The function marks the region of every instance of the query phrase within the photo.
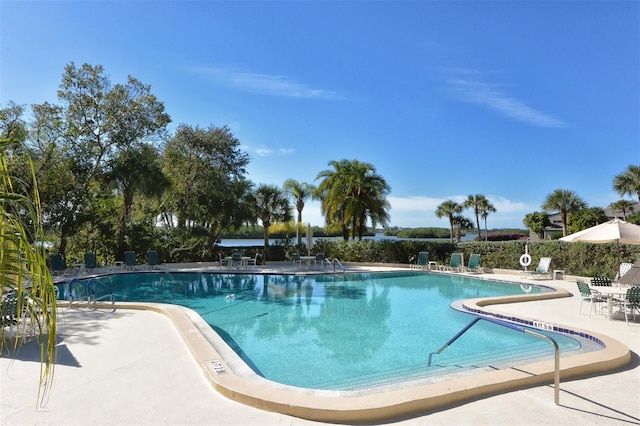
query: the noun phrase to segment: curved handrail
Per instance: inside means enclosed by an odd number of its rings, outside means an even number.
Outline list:
[[[113,294],[112,289],[103,283],[97,278],[91,278],[88,282],[89,293],[89,297],[94,296],[93,303],[97,302],[98,300],[102,300],[108,297],[110,302],[113,302]],[[96,296],[95,288],[91,286],[94,284],[98,284],[102,288],[106,290],[108,294],[107,294],[98,298],[94,297]]]
[[[560,350],[556,341],[551,337],[541,333],[536,332],[519,325],[500,320],[494,318],[477,316],[467,325],[441,347],[435,354],[439,354],[442,352],[480,320],[484,320],[507,328],[527,334],[549,341],[554,346],[554,360],[555,364],[554,373],[554,401],[556,405],[559,405],[559,394],[560,372],[559,364],[560,360]],[[431,360],[433,353],[429,354],[429,365],[431,364]]]
[[[334,274],[336,273],[336,263],[339,265],[342,270],[342,273],[344,273],[346,272],[344,267],[339,260],[340,259],[334,258],[333,262],[332,263]]]
[[[81,280],[77,278],[73,278],[67,283],[68,289],[68,293],[67,295],[69,302],[73,302],[74,298],[74,294],[73,287],[74,284],[79,284],[86,290],[87,294],[87,300],[89,303],[90,299],[90,296],[91,292],[88,284]],[[81,300],[78,296],[77,300]]]

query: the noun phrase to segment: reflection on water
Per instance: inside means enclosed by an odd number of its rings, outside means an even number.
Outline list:
[[[471,320],[472,316],[452,310],[449,305],[456,300],[479,297],[540,292],[541,288],[491,282],[458,275],[405,272],[369,274],[349,274],[338,279],[331,275],[310,276],[186,273],[161,273],[121,274],[100,279],[112,288],[117,300],[154,302],[180,304],[196,310],[257,373],[277,382],[306,387],[332,389],[347,389],[414,375],[428,376],[464,366],[493,365],[500,362],[501,357],[521,358],[523,352],[531,356],[553,356],[547,344],[527,335],[503,329],[493,324],[478,324],[444,352],[436,357],[430,356]],[[575,348],[578,343],[565,337],[562,351]]]

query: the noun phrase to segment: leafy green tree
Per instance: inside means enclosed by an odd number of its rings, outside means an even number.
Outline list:
[[[640,165],[629,165],[625,172],[619,174],[614,177],[613,188],[616,191],[622,196],[628,195],[633,197],[637,197],[640,203]]]
[[[474,228],[472,221],[468,218],[461,215],[455,215],[453,219],[455,235],[458,242],[461,240],[461,236],[463,231],[470,230]]]
[[[181,124],[171,139],[167,141],[163,154],[164,171],[171,184],[171,190],[163,198],[163,224],[176,239],[173,253],[187,252],[196,250],[213,258],[213,246],[217,243],[220,232],[227,229],[234,229],[255,219],[250,206],[252,183],[246,179],[246,166],[249,161],[248,155],[240,149],[240,143],[227,127],[218,128],[212,126],[206,129]]]
[[[126,244],[126,237],[129,233],[135,198],[151,198],[160,199],[165,190],[169,188],[170,182],[163,172],[158,150],[150,144],[138,142],[130,145],[121,151],[110,160],[106,180],[115,187],[115,192],[122,197],[122,207],[120,217],[119,236],[117,252],[121,253],[132,248]]]
[[[317,175],[316,180],[322,179],[316,192],[316,196],[321,200],[321,206],[327,225],[331,228],[341,226],[344,240],[348,240],[350,233],[355,240],[356,234],[361,240],[366,228],[367,219],[370,219],[374,228],[379,224],[385,226],[389,219],[388,211],[390,207],[386,197],[390,189],[384,178],[376,173],[375,167],[369,163],[361,162],[357,160],[343,160],[339,161],[330,161],[328,165],[334,168],[322,171]]]
[[[545,212],[553,212],[560,211],[563,231],[563,236],[567,236],[567,217],[568,213],[573,213],[578,211],[587,207],[587,203],[583,200],[573,191],[561,189],[557,189],[552,193],[548,195],[541,207]]]
[[[302,221],[302,212],[304,208],[306,200],[313,197],[313,195],[317,189],[314,185],[303,182],[299,182],[293,179],[287,179],[283,185],[283,189],[289,196],[293,198],[298,215],[297,216],[297,224],[296,226],[298,231],[297,236],[297,245],[302,246],[302,236],[300,232],[300,229]]]
[[[79,231],[91,217],[89,207],[100,191],[108,170],[109,161],[133,144],[152,141],[162,133],[170,120],[162,105],[150,91],[150,87],[130,76],[125,84],[112,85],[102,66],[84,64],[78,69],[72,61],[65,67],[58,93],[62,106],[51,105],[47,103],[33,106],[35,118],[30,136],[30,145],[41,181],[46,183],[51,192],[43,191],[43,210],[47,225],[58,234],[60,252],[65,255],[68,239]],[[124,173],[137,173],[132,169],[120,171]]]
[[[535,211],[526,215],[522,223],[533,232],[541,239],[544,237],[544,229],[551,224],[548,214],[544,212],[539,212]]]
[[[455,218],[463,211],[464,207],[460,204],[452,200],[446,200],[437,207],[435,213],[438,218],[446,217],[449,219],[450,227],[450,240],[452,244],[454,237],[454,232]]]
[[[262,260],[264,265],[268,257],[269,241],[269,229],[271,225],[280,222],[287,222],[292,219],[291,208],[286,194],[278,187],[273,185],[261,184],[256,189],[253,194],[254,199],[255,217],[260,220],[264,230],[264,250]]]
[[[568,232],[573,233],[592,227],[605,222],[608,220],[604,210],[599,207],[594,207],[590,208],[585,208],[575,212],[568,214]]]
[[[632,214],[634,210],[635,203],[631,202],[632,201],[622,199],[618,201],[611,204],[610,207],[614,212],[621,212],[623,216],[623,220],[627,221],[627,213]]]

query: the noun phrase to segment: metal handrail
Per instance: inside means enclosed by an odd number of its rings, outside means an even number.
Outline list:
[[[79,284],[83,287],[84,287],[87,293],[87,301],[90,302],[90,291],[88,283],[86,283],[77,278],[73,278],[67,283],[68,289],[68,298],[69,302],[73,302],[74,299],[73,294],[73,284]],[[77,300],[81,300],[79,297]]]
[[[528,329],[522,326],[496,319],[487,317],[477,317],[473,320],[442,346],[435,354],[439,354],[443,351],[475,324],[479,321],[483,320],[518,331],[549,341],[553,344],[555,357],[554,358],[555,363],[554,368],[554,401],[556,405],[559,405],[559,393],[560,371],[559,367],[560,359],[560,351],[557,342],[549,336]],[[429,353],[429,366],[431,363],[431,358],[434,353]]]
[[[91,295],[94,295],[93,301],[95,304],[98,300],[102,300],[108,297],[110,302],[113,302],[113,294],[112,289],[103,283],[97,278],[92,278],[88,281],[89,295],[89,301],[91,301]],[[95,297],[96,293],[94,287],[93,289],[92,284],[97,284],[101,287],[107,290],[108,294],[105,295],[98,298]]]
[[[339,260],[340,259],[334,258],[333,262],[332,263],[334,275],[336,272],[336,263],[339,265],[342,270],[343,273],[345,273],[345,269],[344,267]]]

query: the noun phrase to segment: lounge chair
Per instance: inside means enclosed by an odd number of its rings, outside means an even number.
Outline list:
[[[633,286],[627,290],[626,296],[622,304],[624,310],[626,322],[628,326],[628,311],[631,310],[635,322],[635,313],[637,310],[640,314],[640,286]]]
[[[579,309],[579,316],[581,313],[582,305],[585,301],[589,302],[590,306],[589,311],[589,318],[591,317],[591,313],[595,310],[596,306],[594,304],[604,304],[608,303],[607,298],[602,296],[600,293],[595,290],[592,290],[586,282],[581,281],[577,281],[577,285],[579,289],[581,297],[581,301]]]
[[[442,265],[438,268],[442,271],[460,271],[463,267],[464,263],[463,258],[463,254],[461,253],[453,253],[451,256],[450,263],[447,267],[447,265]]]
[[[464,269],[468,272],[477,273],[484,273],[484,269],[480,266],[480,254],[471,254],[469,258],[468,266]]]
[[[420,251],[422,252],[419,252],[417,261],[415,264],[411,264],[410,267],[411,268],[421,269],[428,268],[429,264],[429,253],[425,251]]]
[[[618,270],[614,279],[616,282],[630,270],[635,265],[632,263],[622,262],[619,266]]]
[[[97,262],[95,253],[91,252],[85,252],[84,255],[84,265],[85,271],[92,274],[97,267]]]
[[[62,275],[66,274],[66,265],[64,260],[61,254],[52,254],[50,257],[50,270],[53,275]]]
[[[545,276],[549,279],[551,279],[551,274],[549,270],[551,261],[551,257],[541,257],[538,265],[535,270],[527,271],[521,271],[521,275],[524,275],[528,277],[541,277]]]
[[[131,270],[135,270],[137,268],[137,264],[136,255],[135,251],[125,251],[125,269]]]
[[[158,255],[157,251],[153,250],[149,250],[147,253],[147,262],[148,268],[152,270],[155,269],[160,266],[159,258]]]

